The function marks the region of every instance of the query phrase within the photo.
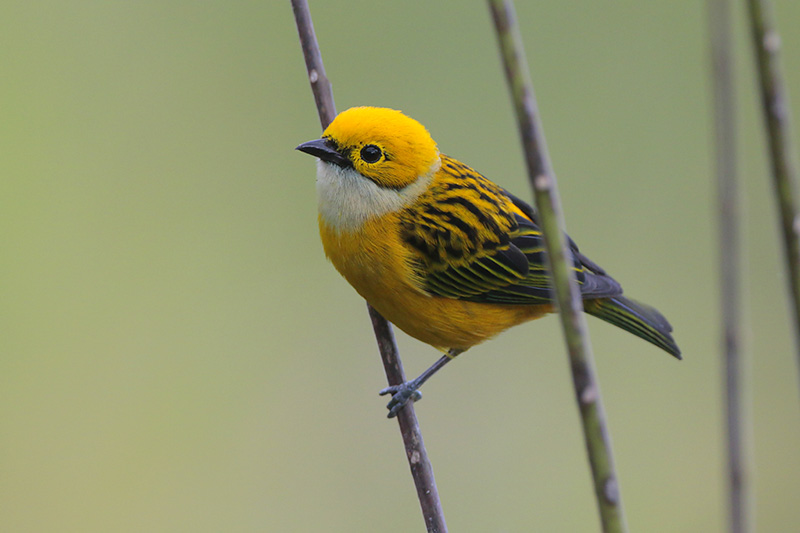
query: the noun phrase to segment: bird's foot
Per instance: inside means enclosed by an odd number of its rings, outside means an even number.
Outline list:
[[[417,389],[422,384],[416,379],[398,385],[390,386],[380,391],[378,395],[383,395],[392,394],[392,399],[388,402],[387,407],[389,411],[387,418],[394,418],[398,413],[409,400],[415,402],[422,398],[422,393]]]

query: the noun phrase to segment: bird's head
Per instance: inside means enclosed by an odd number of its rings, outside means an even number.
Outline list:
[[[436,145],[425,127],[420,123],[397,110],[373,107],[355,107],[340,113],[324,132],[321,139],[302,144],[296,148],[317,157],[322,161],[344,168],[351,168],[380,187],[402,189],[415,181],[420,176],[427,174],[439,157]]]
[[[331,223],[352,227],[373,216],[378,216],[401,208],[424,191],[440,164],[439,151],[424,125],[396,110],[373,107],[355,107],[340,113],[324,132],[322,138],[299,145],[296,149],[319,158],[318,175],[318,186],[321,214]],[[341,221],[355,219],[358,223],[348,224]]]

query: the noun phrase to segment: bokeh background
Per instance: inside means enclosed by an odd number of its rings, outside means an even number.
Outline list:
[[[325,260],[317,234],[313,160],[293,147],[320,134],[289,2],[10,2],[0,5],[0,202],[0,324],[0,531],[331,531],[421,531],[422,522],[395,421],[385,420],[384,400],[375,393],[386,384],[363,302]],[[518,13],[570,232],[585,252],[623,282],[627,293],[656,306],[672,321],[686,360],[679,363],[652,346],[592,318],[590,328],[631,531],[703,532],[724,530],[725,514],[715,208],[705,7],[702,2],[570,2],[519,2]],[[417,409],[452,532],[597,531],[598,521],[559,323],[552,317],[513,330],[469,352],[429,383]],[[480,2],[319,2],[312,2],[312,13],[339,109],[366,104],[400,108],[427,125],[440,147],[525,198],[530,196],[488,9]],[[800,397],[775,214],[748,39],[738,8],[737,74],[740,108],[749,365],[756,520],[759,531],[790,532],[800,529]],[[776,0],[790,94],[800,96],[800,3]],[[407,372],[416,375],[438,356],[432,349],[397,332]]]

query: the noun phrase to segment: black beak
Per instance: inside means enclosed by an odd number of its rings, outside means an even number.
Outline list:
[[[352,165],[349,159],[344,156],[338,151],[333,143],[327,139],[322,138],[304,143],[296,147],[296,149],[314,156],[326,162],[335,164],[343,168],[351,167]]]

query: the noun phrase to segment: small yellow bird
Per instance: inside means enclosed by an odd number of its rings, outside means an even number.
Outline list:
[[[356,107],[340,113],[324,132],[322,138],[301,144],[297,149],[318,158],[317,183],[320,234],[325,253],[336,268],[374,308],[403,331],[446,354],[416,379],[380,392],[394,395],[387,407],[393,417],[409,399],[419,398],[418,388],[439,369],[457,355],[515,325],[555,311],[542,234],[533,208],[463,163],[441,153],[424,125],[396,110],[372,107]],[[672,326],[657,310],[622,296],[621,285],[581,253],[570,238],[569,243],[586,312],[641,337],[680,359],[680,351],[671,335]]]

